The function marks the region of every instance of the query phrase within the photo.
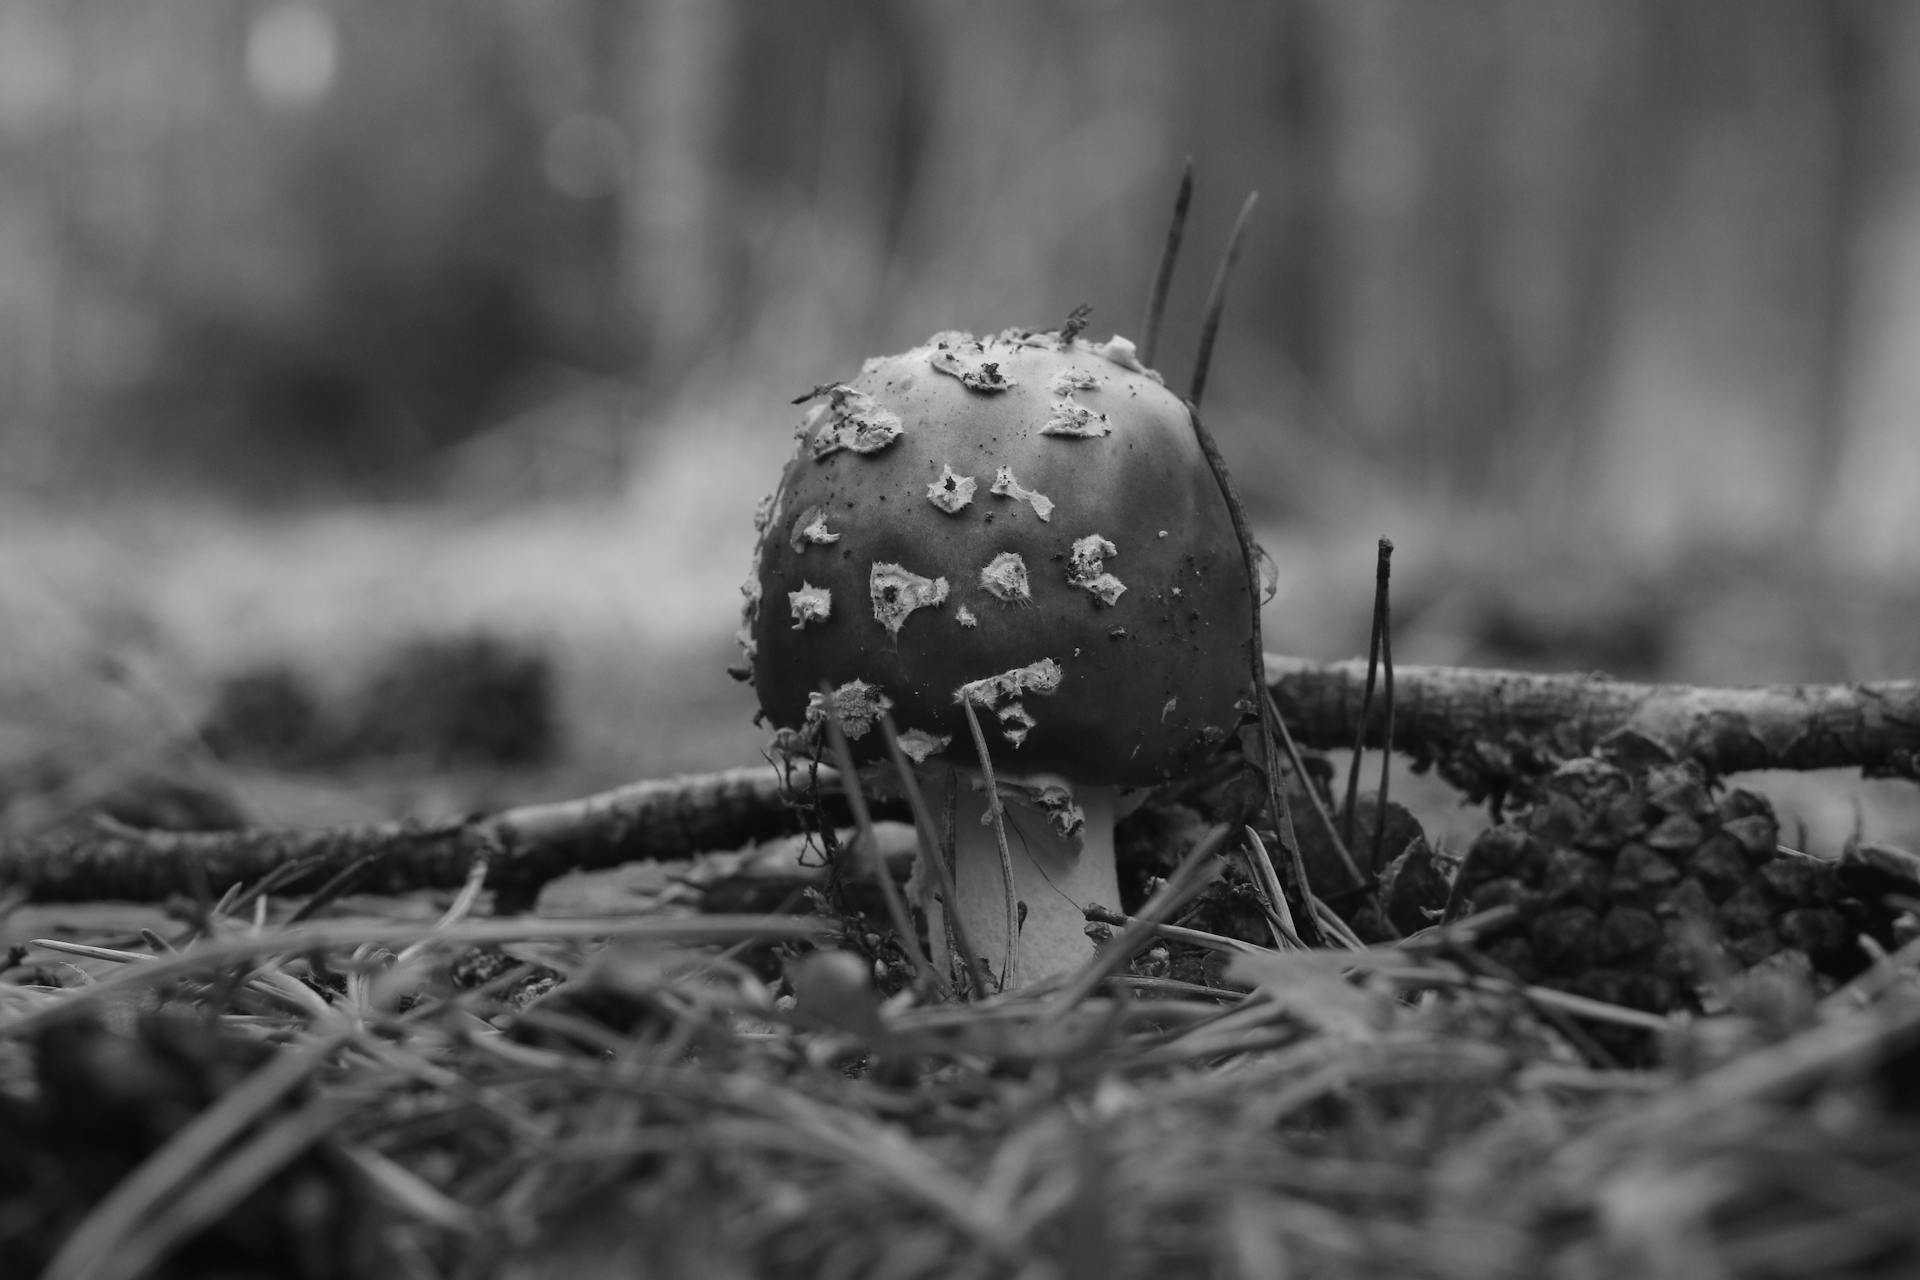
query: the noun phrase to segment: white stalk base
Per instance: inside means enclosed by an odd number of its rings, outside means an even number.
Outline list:
[[[993,988],[1014,989],[1077,971],[1094,955],[1095,944],[1086,934],[1085,906],[1095,903],[1117,911],[1120,905],[1112,842],[1117,794],[1114,788],[1075,786],[1074,797],[1086,816],[1077,836],[1061,838],[1042,810],[1002,792],[1002,807],[1012,879],[1015,925],[1013,947],[1007,947],[1007,884],[1000,851],[978,774],[970,770],[924,769],[919,780],[937,824],[941,823],[950,778],[955,796],[953,866],[958,930],[951,930],[932,875],[916,873],[918,899],[928,918],[930,942],[937,963],[949,957],[957,978],[966,968],[956,949],[963,935],[984,965]]]

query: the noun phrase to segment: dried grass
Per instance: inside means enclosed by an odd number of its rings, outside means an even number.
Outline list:
[[[465,898],[436,923],[340,917],[288,925],[214,917],[210,936],[153,951],[65,947],[86,982],[0,988],[0,1121],[17,1174],[0,1173],[0,1251],[59,1279],[206,1274],[572,1277],[605,1275],[1086,1278],[1178,1275],[1378,1277],[1899,1275],[1920,1264],[1920,1122],[1913,1081],[1920,1036],[1919,954],[1897,954],[1824,1001],[1788,990],[1715,1017],[1667,1025],[1663,1069],[1598,1070],[1532,993],[1460,971],[1433,938],[1359,952],[1241,949],[1230,990],[1120,976],[954,1006],[877,997],[865,962],[831,949],[833,922],[798,917],[463,921]],[[1644,1035],[1647,1018],[1589,1003],[1553,1013]],[[141,1098],[144,1133],[72,1119],[114,1113],[130,1089]]]

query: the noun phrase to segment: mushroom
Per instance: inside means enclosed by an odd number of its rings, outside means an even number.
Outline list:
[[[818,747],[828,687],[858,761],[886,758],[876,719],[885,712],[917,746],[915,771],[937,814],[950,804],[953,902],[941,902],[928,874],[913,882],[939,955],[956,936],[969,939],[1002,987],[1026,985],[1075,970],[1093,954],[1083,912],[1090,905],[1119,906],[1112,827],[1128,796],[1190,771],[1231,734],[1251,694],[1253,591],[1227,500],[1199,445],[1189,407],[1136,362],[1124,338],[1100,346],[1052,332],[1010,331],[982,339],[948,332],[899,355],[869,360],[854,380],[822,388],[784,472],[757,550],[753,595],[772,602],[815,591],[834,607],[802,621],[774,609],[753,610],[744,637],[763,716],[792,741]],[[838,535],[831,542],[786,535],[783,512]]]

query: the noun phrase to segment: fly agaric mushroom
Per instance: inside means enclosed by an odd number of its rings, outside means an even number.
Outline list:
[[[807,748],[821,744],[826,686],[858,760],[884,758],[878,715],[890,712],[938,815],[943,797],[953,802],[953,903],[940,902],[925,874],[915,880],[938,956],[955,935],[968,938],[1004,988],[1075,970],[1092,954],[1083,912],[1089,904],[1119,906],[1112,839],[1121,790],[1151,787],[1190,770],[1235,729],[1251,690],[1253,585],[1225,495],[1198,442],[1190,408],[1141,365],[1125,338],[1098,345],[1054,332],[1010,331],[984,339],[948,332],[900,355],[871,359],[851,382],[826,387],[798,429],[799,444],[763,517],[742,637],[765,718]],[[996,798],[1004,825],[1006,857],[993,826]],[[958,914],[961,929],[949,931],[943,912]],[[793,612],[762,604],[792,600]]]

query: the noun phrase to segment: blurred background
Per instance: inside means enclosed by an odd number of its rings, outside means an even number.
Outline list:
[[[141,788],[144,820],[315,820],[471,806],[755,759],[751,692],[724,677],[756,504],[790,447],[794,394],[941,329],[1053,324],[1090,303],[1095,333],[1135,334],[1183,157],[1200,184],[1158,363],[1185,388],[1206,283],[1244,193],[1261,193],[1209,384],[1208,415],[1281,573],[1268,647],[1328,659],[1364,650],[1375,538],[1396,540],[1396,657],[1718,683],[1913,677],[1920,648],[1920,8],[1855,0],[1284,0],[1255,4],[664,0],[197,0],[11,0],[0,8],[0,815],[19,830]],[[1811,818],[1825,841],[1882,821],[1872,793],[1846,789]]]

